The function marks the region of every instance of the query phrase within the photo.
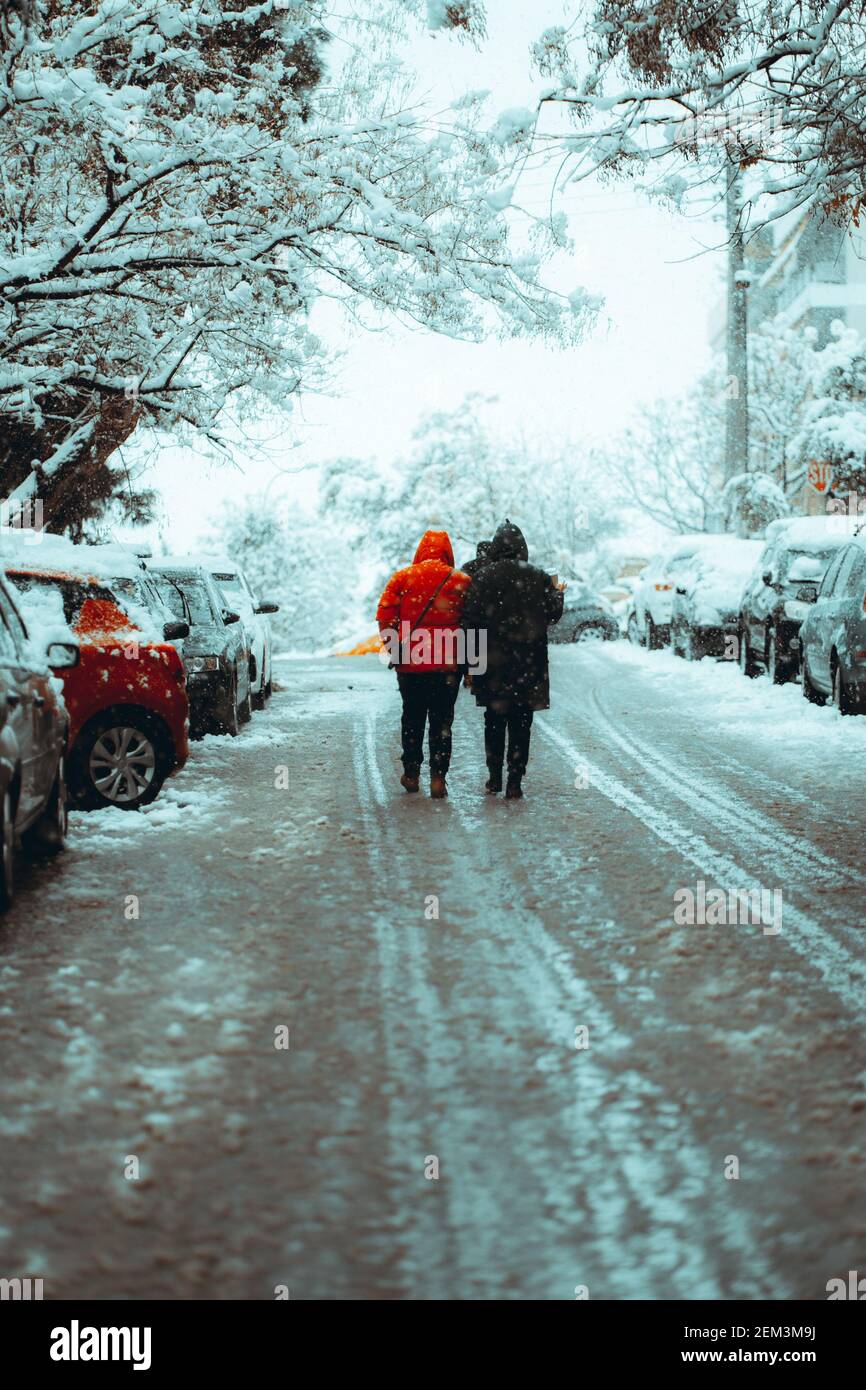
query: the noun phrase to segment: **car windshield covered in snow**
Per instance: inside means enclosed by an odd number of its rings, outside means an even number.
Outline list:
[[[214,578],[221,593],[225,598],[229,607],[234,611],[248,614],[252,612],[252,602],[249,595],[236,575],[227,577],[215,572]]]
[[[106,631],[127,624],[125,617],[118,609],[115,596],[103,586],[72,578],[62,578],[34,573],[13,573],[9,576],[15,587],[40,603],[40,608],[58,618],[62,616],[68,627],[77,629],[82,625],[89,630],[99,627]]]
[[[821,550],[808,550],[794,549],[783,551],[779,561],[779,575],[782,582],[793,583],[808,581],[820,582],[836,550],[835,546]]]
[[[214,610],[207,584],[199,577],[176,576],[172,578],[172,584],[164,586],[162,593],[177,620],[187,620],[193,625],[212,625],[217,621],[219,616]],[[189,612],[185,611],[184,598]]]

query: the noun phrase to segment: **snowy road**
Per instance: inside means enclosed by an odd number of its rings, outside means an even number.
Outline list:
[[[374,659],[283,663],[274,702],[236,742],[208,738],[145,816],[76,816],[72,846],[61,863],[33,867],[0,931],[0,1276],[43,1276],[46,1297],[270,1298],[284,1284],[293,1299],[361,1297],[572,1299],[580,1285],[594,1298],[824,1298],[827,1279],[866,1266],[866,986],[863,829],[866,818],[866,722],[807,707],[797,687],[776,689],[714,662],[696,666],[622,645],[553,649],[553,709],[537,721],[524,803],[484,799],[480,715],[464,692],[458,703],[450,802],[408,797],[398,788],[396,683]],[[677,925],[674,894],[698,885],[782,890],[782,930],[768,933],[761,924]]]

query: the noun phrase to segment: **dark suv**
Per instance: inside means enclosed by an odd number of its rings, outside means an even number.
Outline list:
[[[799,640],[803,693],[812,703],[823,704],[831,697],[842,714],[862,713],[866,707],[866,534],[851,539],[832,559],[816,597],[808,587],[800,592],[808,614],[800,627]]]
[[[765,669],[774,683],[783,683],[797,676],[799,664],[799,633],[801,624],[809,611],[808,602],[801,592],[814,596],[833,557],[850,538],[822,518],[798,518],[791,521],[775,523],[768,528],[766,545],[742,595],[738,624],[740,668],[750,678]]]
[[[190,711],[191,733],[198,734],[211,730],[237,736],[240,725],[252,717],[251,653],[249,637],[239,615],[228,608],[209,571],[197,563],[176,559],[148,561],[148,572],[157,578],[161,596],[179,619],[188,622],[190,630],[184,641],[182,658],[185,668]]]

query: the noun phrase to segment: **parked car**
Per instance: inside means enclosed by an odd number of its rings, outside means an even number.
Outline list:
[[[161,591],[176,617],[189,623],[189,633],[182,648],[190,705],[190,727],[195,735],[211,730],[236,736],[242,724],[250,720],[252,691],[249,636],[239,614],[228,607],[208,569],[192,558],[168,558],[148,562],[148,571],[164,580]]]
[[[706,534],[687,552],[681,552],[667,567],[675,588],[671,609],[671,645],[675,654],[684,656],[688,660],[698,660],[705,656],[734,657],[738,625],[740,600],[744,586],[758,559],[762,548],[762,541],[741,539],[728,534]]]
[[[229,609],[239,612],[250,637],[252,657],[251,679],[252,703],[254,708],[262,709],[272,692],[272,637],[267,615],[278,612],[280,607],[275,601],[258,598],[241,568],[228,558],[212,557],[201,562],[207,565],[213,578]]]
[[[4,553],[6,575],[19,596],[26,622],[69,629],[80,645],[80,661],[75,667],[59,669],[69,720],[68,782],[72,799],[84,806],[135,810],[155,799],[166,777],[184,765],[188,755],[188,704],[183,664],[173,642],[182,638],[189,629],[176,619],[163,623],[127,589],[128,572],[117,574],[118,560],[100,553],[98,547],[79,545],[46,534],[40,546],[7,546]]]
[[[700,536],[673,537],[666,547],[654,554],[634,581],[634,592],[626,610],[626,632],[632,642],[656,650],[669,643],[674,584],[669,571],[671,564],[677,562],[682,556],[693,552],[695,542],[702,540]]]
[[[62,850],[67,834],[67,792],[65,765],[69,720],[59,684],[51,670],[71,670],[79,661],[79,649],[74,643],[53,641],[51,633],[29,632],[8,584],[0,578],[0,911],[9,906],[14,894],[16,841],[53,851]]]
[[[866,709],[866,535],[857,535],[835,552],[816,594],[812,584],[804,584],[797,598],[807,606],[807,615],[800,626],[799,643],[803,694],[811,702],[822,705],[831,697],[842,714],[860,713]]]
[[[739,665],[744,674],[752,678],[764,668],[774,683],[783,683],[797,676],[799,668],[799,633],[801,624],[809,611],[809,605],[797,595],[804,586],[811,586],[815,594],[833,557],[851,538],[851,531],[835,517],[798,517],[772,522],[766,532],[766,542],[754,571],[747,582],[740,604],[738,629]]]
[[[619,625],[610,603],[584,583],[570,584],[566,591],[562,617],[549,631],[549,641],[556,643],[574,643],[595,640],[611,640],[620,637]]]

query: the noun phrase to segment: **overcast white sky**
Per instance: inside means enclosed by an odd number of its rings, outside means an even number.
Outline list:
[[[143,480],[163,493],[163,536],[172,549],[191,547],[219,504],[266,488],[275,502],[306,504],[315,493],[315,462],[345,454],[390,460],[402,453],[420,416],[432,408],[456,408],[470,389],[499,398],[487,415],[497,431],[575,443],[616,430],[641,403],[661,394],[675,394],[707,364],[709,320],[720,302],[722,265],[720,253],[698,254],[722,239],[719,224],[687,218],[658,209],[628,182],[610,186],[582,183],[557,196],[557,205],[567,211],[575,249],[552,268],[550,282],[566,292],[581,284],[605,297],[605,313],[596,331],[579,347],[560,351],[532,342],[466,344],[390,323],[377,332],[348,334],[331,303],[316,312],[313,327],[343,354],[331,396],[305,396],[285,418],[265,420],[238,454],[235,466],[209,463],[191,450],[163,449]],[[546,26],[562,19],[559,0],[499,0],[490,7],[488,40],[480,52],[445,35],[421,36],[406,53],[434,107],[445,106],[468,89],[491,89],[490,118],[506,107],[534,106],[538,83],[529,71],[528,46]],[[533,171],[518,186],[515,202],[540,212],[548,203],[551,176]]]

